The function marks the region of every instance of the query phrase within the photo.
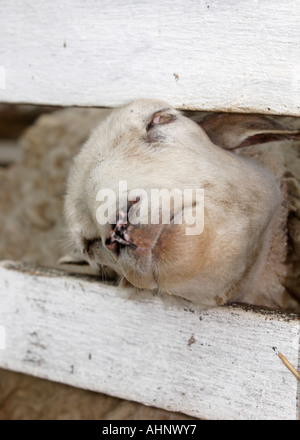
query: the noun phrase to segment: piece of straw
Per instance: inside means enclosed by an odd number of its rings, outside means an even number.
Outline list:
[[[300,382],[300,375],[299,371],[297,371],[291,363],[286,359],[284,355],[283,355],[278,351],[276,350],[279,357],[284,364],[292,373]]]

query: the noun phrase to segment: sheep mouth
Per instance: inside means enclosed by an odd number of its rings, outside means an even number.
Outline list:
[[[105,244],[107,248],[108,249],[113,252],[118,256],[120,255],[122,249],[129,247],[135,250],[139,247],[138,246],[132,242],[128,235],[125,231],[121,231],[117,232],[116,231],[112,231],[111,237],[106,240]]]
[[[178,225],[174,223],[175,218],[178,214],[183,212],[183,209],[179,209],[178,211],[174,212],[170,218],[170,222],[165,224],[164,223],[154,224],[132,224],[128,221],[126,216],[122,217],[122,221],[118,221],[116,224],[112,225],[112,228],[110,232],[110,236],[105,240],[105,245],[108,250],[112,251],[115,256],[119,256],[122,250],[126,249],[136,251],[153,251],[161,235],[165,229]],[[194,202],[192,206],[195,206]]]
[[[125,229],[117,230],[111,232],[111,236],[106,240],[106,247],[110,250],[114,252],[117,256],[121,254],[122,249],[130,249],[134,251],[138,251],[147,250],[151,251],[155,246],[165,225],[144,225],[138,226],[134,225],[130,225]]]

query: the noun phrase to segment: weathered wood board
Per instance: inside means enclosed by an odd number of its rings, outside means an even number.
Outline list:
[[[0,265],[0,325],[6,329],[6,350],[0,350],[0,367],[14,370],[80,387],[203,418],[214,419],[299,419],[299,383],[274,352],[274,347],[281,351],[294,366],[299,367],[300,320],[297,316],[233,306],[199,312],[189,305],[166,302],[160,298],[149,295],[139,298],[129,298],[120,288],[102,284],[96,280],[4,261]]]
[[[205,110],[300,115],[300,28],[299,24],[300,1],[260,0],[232,2],[201,0],[130,1],[114,0],[98,2],[94,0],[45,0],[37,2],[2,0],[0,19],[0,102],[10,102],[60,105],[115,106],[140,97],[147,97],[165,99],[178,108]]]

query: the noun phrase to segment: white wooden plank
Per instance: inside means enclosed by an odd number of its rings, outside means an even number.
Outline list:
[[[2,0],[0,19],[0,64],[2,68],[2,89],[6,77],[6,90],[0,90],[0,101],[58,105],[115,106],[136,98],[144,97],[165,99],[178,108],[219,111],[254,112],[295,115],[300,115],[300,28],[299,24],[300,0],[272,0],[242,0],[235,2],[200,0],[133,0],[126,2],[119,0],[45,0],[34,2]]]
[[[9,262],[1,262],[0,267],[0,325],[6,328],[6,350],[0,350],[0,366],[79,387],[88,389],[203,418],[214,419],[298,419],[299,386],[296,379],[275,354],[274,347],[281,351],[293,365],[299,367],[299,343],[300,333],[299,316],[259,311],[238,307],[225,307],[201,312],[192,307],[164,301],[160,298],[147,295],[140,298],[129,298],[120,288],[104,285],[92,278],[83,278]]]

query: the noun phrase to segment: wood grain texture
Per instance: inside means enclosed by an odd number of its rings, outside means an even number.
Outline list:
[[[27,2],[20,0],[2,0],[0,19],[0,62],[6,73],[6,90],[0,90],[0,102],[16,102],[59,105],[105,106],[112,107],[140,97],[160,98],[179,108],[205,110],[300,115],[300,28],[299,24],[300,0],[275,1],[259,0],[232,2],[201,0],[130,1],[112,0],[74,0]]]
[[[0,262],[0,324],[6,328],[6,350],[0,350],[0,367],[22,372],[48,379],[174,411],[180,411],[196,417],[212,419],[299,419],[299,383],[274,352],[274,346],[295,366],[299,367],[299,347],[300,329],[299,316],[276,313],[231,306],[201,312],[186,304],[166,301],[161,298],[148,295],[138,298],[129,298],[125,291],[117,287],[102,284],[93,278],[85,278],[9,262]]]

